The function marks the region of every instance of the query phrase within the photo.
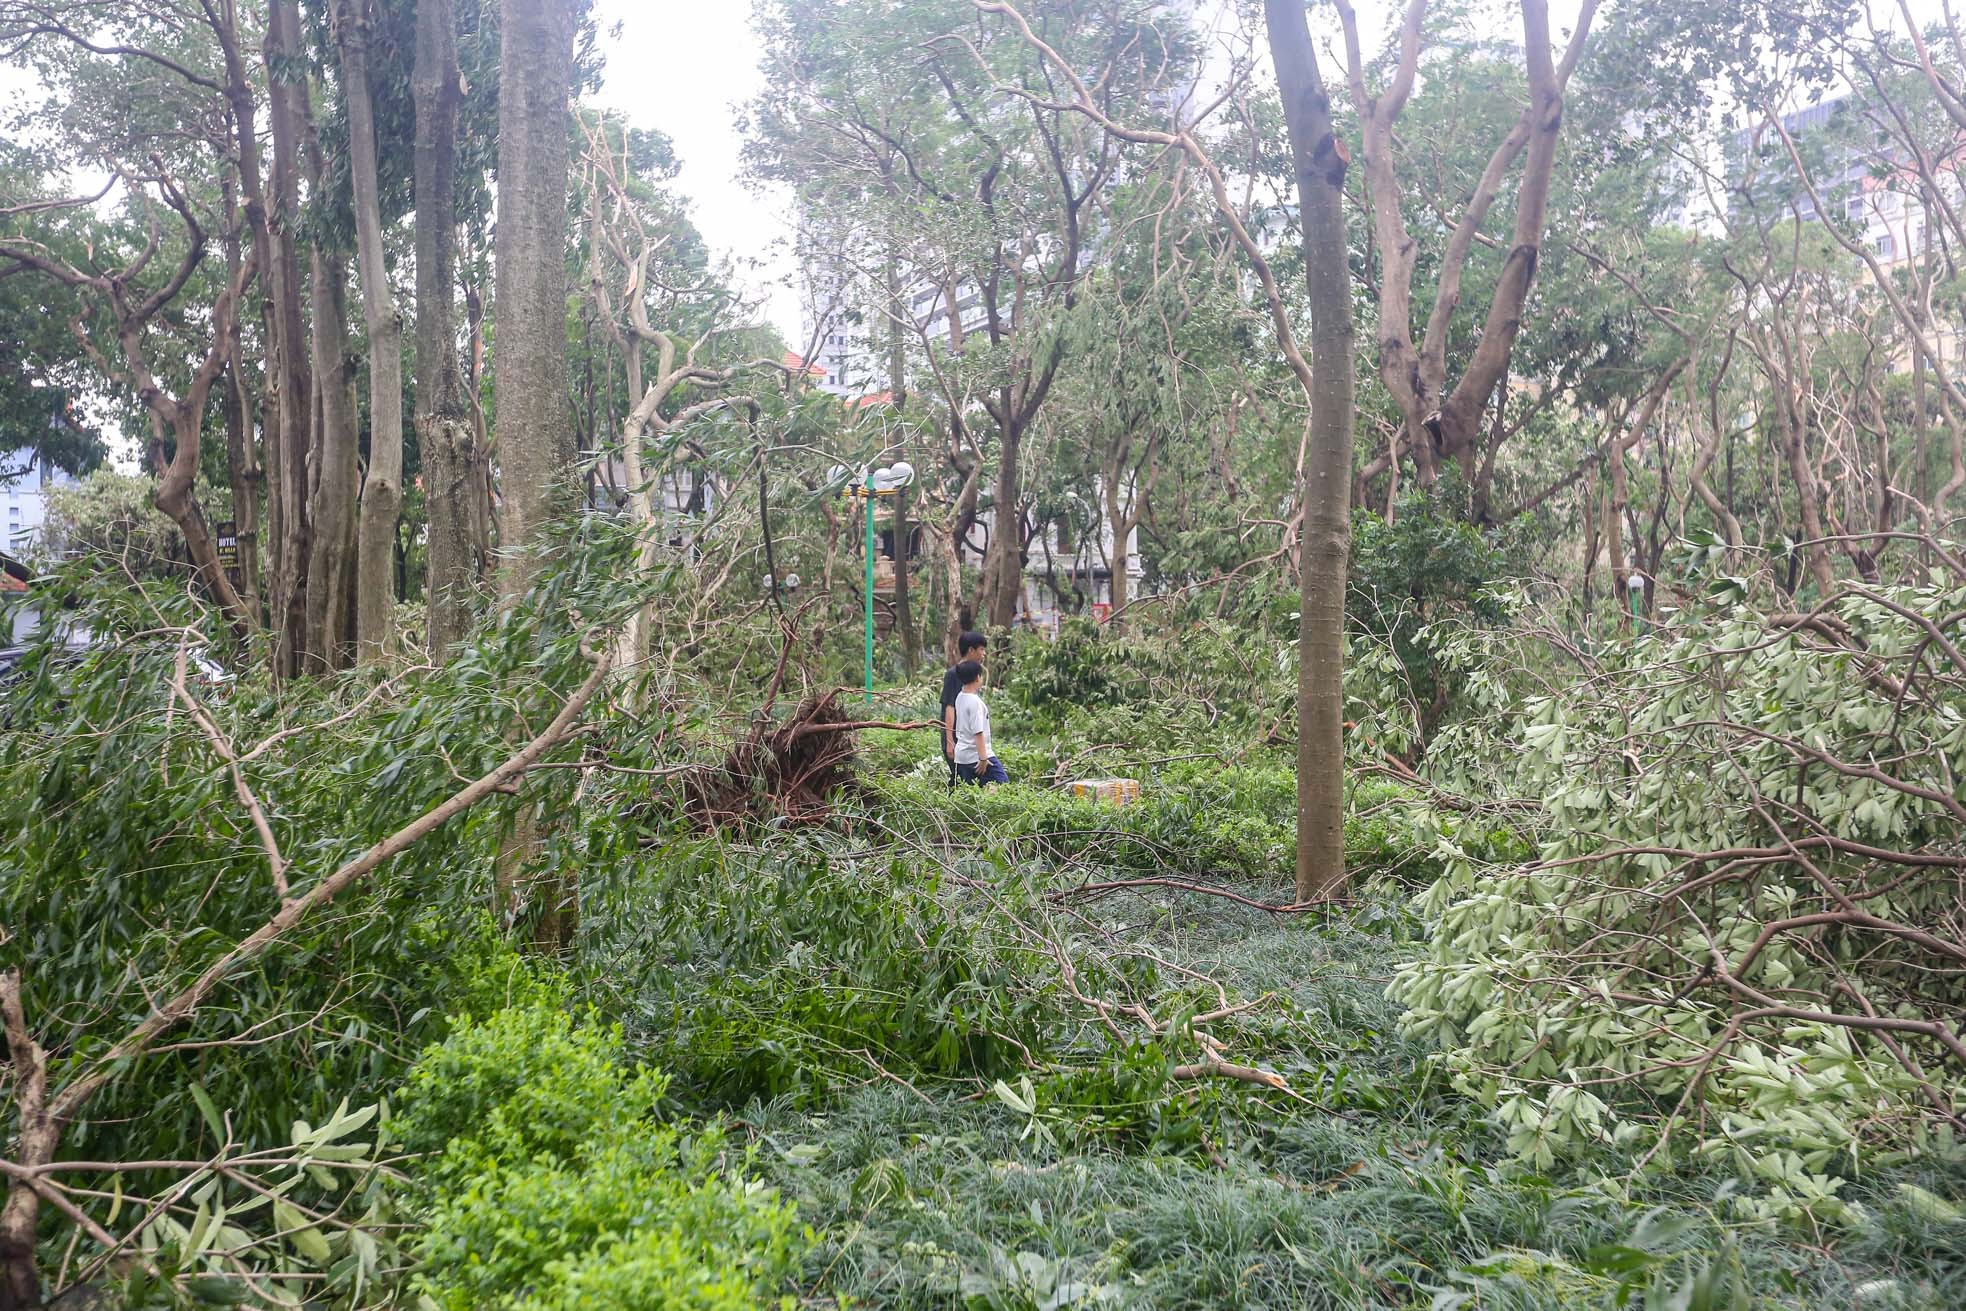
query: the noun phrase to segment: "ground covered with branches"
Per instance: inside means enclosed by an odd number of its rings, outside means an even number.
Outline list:
[[[211,696],[183,675],[211,620],[180,597],[72,579],[82,611],[119,640],[79,659],[37,649],[12,683],[4,744],[6,961],[12,1194],[32,1193],[35,1270],[46,1292],[93,1289],[127,1305],[1251,1307],[1954,1307],[1966,1293],[1966,1169],[1954,1145],[1956,972],[1930,963],[1957,940],[1956,784],[1943,774],[1961,710],[1949,657],[1960,599],[1942,565],[1925,588],[1852,589],[1808,614],[1766,612],[1745,589],[1644,641],[1552,652],[1537,598],[1506,595],[1397,635],[1355,632],[1345,899],[1293,908],[1287,647],[1262,616],[1140,618],[1124,638],[1088,626],[998,651],[991,693],[1013,787],[947,791],[927,678],[861,699],[806,684],[773,617],[707,678],[674,665],[610,672],[606,625],[627,606],[602,541],[574,544],[526,609],[445,666]],[[1122,808],[1068,796],[1057,782],[1116,773],[1141,780],[1143,798]],[[557,914],[572,945],[541,952],[537,925]],[[504,862],[527,827],[535,847],[516,873]]]

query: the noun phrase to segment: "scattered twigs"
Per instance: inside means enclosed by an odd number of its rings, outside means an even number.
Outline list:
[[[1046,897],[1055,901],[1080,900],[1125,890],[1150,887],[1163,887],[1225,899],[1250,908],[1274,914],[1298,914],[1352,902],[1349,898],[1326,898],[1310,902],[1279,904],[1265,903],[1228,890],[1182,880],[1156,876],[1083,883],[1048,893]]]
[[[52,1099],[49,1112],[60,1123],[72,1118],[118,1067],[144,1053],[164,1033],[191,1015],[219,982],[262,955],[299,923],[394,857],[523,774],[548,751],[568,737],[582,712],[600,689],[613,662],[612,652],[603,650],[588,677],[547,726],[496,767],[330,873],[305,892],[284,902],[277,913],[223,954],[184,987],[165,999],[154,1002],[150,1013],[125,1036],[91,1061]]]

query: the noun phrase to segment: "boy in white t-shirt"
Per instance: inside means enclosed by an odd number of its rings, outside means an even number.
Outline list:
[[[954,672],[960,680],[962,689],[955,702],[955,760],[958,777],[964,782],[979,785],[1009,782],[1008,773],[993,752],[988,709],[980,695],[983,668],[980,662],[969,660],[957,665]]]

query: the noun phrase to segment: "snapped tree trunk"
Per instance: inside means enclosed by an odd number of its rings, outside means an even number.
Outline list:
[[[566,235],[569,140],[567,102],[571,77],[574,18],[571,0],[502,0],[498,189],[495,243],[495,318],[498,328],[494,408],[501,481],[500,604],[512,608],[529,589],[536,572],[535,552],[550,521],[572,508],[574,447],[568,408]],[[528,891],[536,944],[543,950],[561,950],[573,940],[576,891],[570,870],[565,877],[543,876]],[[534,804],[522,795],[514,833],[502,852],[497,873],[503,904],[516,909],[518,877],[538,844]]]
[[[361,487],[355,599],[357,660],[364,664],[380,662],[388,653],[394,602],[393,565],[402,476],[402,369],[401,326],[388,281],[381,225],[376,129],[369,68],[369,42],[373,19],[367,0],[336,0],[333,28],[343,67],[359,274],[369,349],[370,459]]]
[[[464,392],[454,321],[456,120],[461,89],[451,0],[418,0],[412,89],[416,126],[413,166],[416,266],[416,364],[415,419],[426,495],[428,546],[426,576],[427,638],[431,657],[440,662],[469,629],[487,543],[483,535],[481,452]]]
[[[1301,3],[1296,0],[1265,0],[1266,24],[1293,154],[1312,320],[1310,363],[1312,382],[1309,446],[1303,472],[1298,701],[1296,892],[1300,902],[1327,896],[1345,880],[1342,680],[1344,660],[1344,601],[1350,541],[1349,485],[1352,462],[1354,407],[1352,292],[1342,208],[1347,158],[1332,130],[1329,101],[1318,70]]]

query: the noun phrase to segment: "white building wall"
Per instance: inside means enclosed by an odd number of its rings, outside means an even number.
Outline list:
[[[0,453],[0,514],[4,516],[4,537],[0,537],[0,548],[17,557],[27,554],[36,545],[45,517],[45,493],[50,488],[74,484],[75,478],[38,458],[35,451],[24,449]]]

